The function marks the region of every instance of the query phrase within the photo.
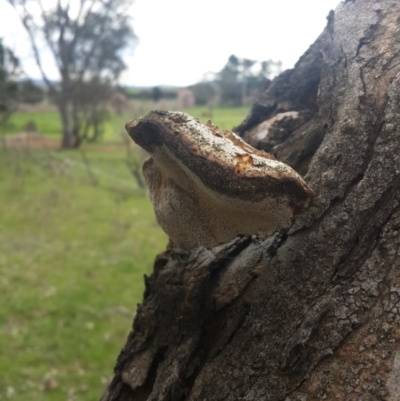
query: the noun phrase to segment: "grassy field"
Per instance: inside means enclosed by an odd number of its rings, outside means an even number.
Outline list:
[[[57,112],[53,111],[42,111],[40,112],[22,112],[13,114],[5,127],[5,134],[10,135],[24,131],[28,122],[34,122],[37,128],[37,131],[48,137],[55,138],[60,138],[61,124]],[[250,108],[214,108],[211,113],[207,107],[196,107],[183,111],[199,119],[204,122],[211,118],[214,123],[225,129],[231,129],[239,124],[244,119]],[[123,116],[119,116],[111,115],[105,124],[103,137],[99,139],[104,142],[116,142],[121,140],[121,132],[124,132],[124,123],[128,120],[136,118],[146,113],[156,106],[150,103],[145,103],[143,106],[134,108],[131,113],[127,113]]]
[[[98,400],[110,376],[117,356],[129,331],[137,304],[141,301],[143,289],[143,274],[151,274],[153,257],[165,248],[167,238],[157,226],[146,194],[138,192],[124,162],[122,153],[88,154],[98,185],[89,185],[89,177],[78,153],[13,152],[0,154],[0,203],[2,208],[0,231],[0,291],[2,295],[0,306],[0,399],[31,400]]]
[[[116,358],[129,332],[137,304],[141,301],[144,287],[143,274],[151,274],[154,256],[165,249],[167,238],[156,223],[148,195],[139,191],[126,165],[124,149],[97,153],[89,146],[85,152],[90,164],[89,171],[80,151],[3,150],[0,145],[0,294],[0,400],[33,401],[94,401],[99,399],[111,377]],[[21,113],[14,115],[7,127],[8,135],[22,130],[27,121],[34,120],[42,134],[56,138],[60,128],[56,113],[36,113]],[[214,111],[214,121],[225,128],[238,124],[248,110],[219,109]],[[203,120],[208,119],[207,110],[198,108],[188,112]],[[105,139],[112,141],[118,139],[114,127]],[[115,121],[109,124],[115,127]]]

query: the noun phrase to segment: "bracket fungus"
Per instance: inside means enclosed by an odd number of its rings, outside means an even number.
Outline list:
[[[220,129],[209,121],[204,125],[194,118],[180,112],[152,111],[148,115],[127,123],[126,128],[131,138],[152,156],[143,164],[143,171],[149,190],[158,223],[169,236],[174,246],[188,250],[199,246],[212,247],[229,241],[240,235],[255,235],[264,238],[278,230],[290,227],[294,216],[304,210],[310,203],[314,196],[312,191],[303,180],[292,168],[278,161],[272,156],[249,145],[232,132]]]

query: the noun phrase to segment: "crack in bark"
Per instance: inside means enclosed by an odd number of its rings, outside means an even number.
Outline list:
[[[149,371],[148,371],[145,383],[143,385],[131,390],[132,398],[136,401],[146,401],[151,393],[157,376],[157,370],[159,365],[163,359],[169,347],[165,346],[158,350],[151,364]],[[130,387],[128,383],[125,384]]]
[[[280,368],[286,373],[291,374],[295,373],[297,369],[306,369],[306,366],[300,366],[302,359],[305,360],[306,346],[307,342],[318,328],[317,324],[323,317],[328,310],[330,305],[328,298],[322,298],[312,306],[307,314],[302,321],[300,326],[289,340],[283,355],[283,361]],[[300,355],[297,354],[299,350]]]
[[[396,177],[391,186],[381,197],[376,203],[372,210],[367,214],[363,220],[364,224],[356,231],[362,234],[355,236],[355,242],[347,254],[343,256],[343,261],[338,264],[331,280],[336,283],[351,277],[368,258],[378,244],[378,239],[380,236],[383,229],[390,220],[391,216],[400,208],[398,206],[391,210],[387,217],[382,217],[383,222],[376,222],[373,218],[376,214],[384,209],[383,205],[388,204],[390,198],[397,199],[400,193],[400,174],[396,176]],[[359,253],[363,254],[368,250],[366,256],[360,258]],[[374,235],[374,226],[377,226],[377,231]],[[357,263],[353,264],[354,259]],[[368,228],[372,225],[371,229]]]

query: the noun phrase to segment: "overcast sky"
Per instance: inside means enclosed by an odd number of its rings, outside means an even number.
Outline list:
[[[230,54],[257,60],[281,60],[284,69],[291,68],[322,31],[326,24],[326,18],[330,10],[335,9],[341,0],[200,0],[136,0],[132,8],[135,30],[140,42],[130,50],[127,59],[129,69],[123,74],[122,83],[138,86],[173,85],[186,86],[201,80],[204,74],[210,71],[220,71]],[[24,31],[13,10],[6,0],[0,0],[0,36],[24,62],[24,68],[31,77],[39,78]],[[45,64],[53,79],[57,78],[56,72],[49,58]]]

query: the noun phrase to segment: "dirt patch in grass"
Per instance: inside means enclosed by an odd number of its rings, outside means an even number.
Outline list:
[[[46,137],[39,133],[35,132],[24,131],[11,136],[5,139],[5,145],[10,148],[25,148],[44,149],[48,148],[51,149],[55,149],[60,148],[60,140]]]
[[[37,132],[24,131],[8,137],[4,140],[6,147],[14,149],[17,148],[46,149],[60,149],[61,145],[60,139],[56,139],[47,137]],[[81,147],[84,149],[102,152],[114,151],[119,150],[126,149],[127,145],[122,142],[113,142],[111,143],[89,144],[85,144]],[[132,146],[135,144],[129,141],[128,146]]]

